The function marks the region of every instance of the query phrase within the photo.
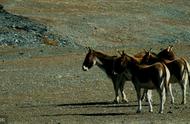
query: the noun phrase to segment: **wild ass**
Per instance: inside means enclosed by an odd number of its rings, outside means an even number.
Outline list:
[[[180,84],[182,91],[182,100],[181,104],[186,104],[186,86],[188,82],[189,73],[190,67],[188,63],[185,59],[181,58],[176,58],[174,53],[171,51],[172,49],[170,45],[169,47],[163,50],[158,54],[152,53],[149,51],[147,51],[141,62],[141,63],[148,64],[154,64],[156,62],[161,62],[165,63],[165,64],[168,68],[170,72],[171,76],[171,78],[169,84],[169,89],[171,97],[171,103],[174,104],[174,97],[172,92],[171,83],[176,83],[171,81],[174,80],[178,80],[176,81]]]
[[[175,53],[174,53],[172,49],[173,49],[173,46],[169,46],[165,49],[162,49],[157,55],[158,58],[169,60],[173,60],[176,59]],[[147,52],[146,50],[145,53]],[[154,52],[154,54],[155,54],[155,53]]]
[[[116,75],[113,73],[113,69],[115,65],[115,60],[119,57],[114,56],[110,56],[97,51],[93,50],[89,48],[89,50],[87,54],[86,55],[85,59],[83,63],[82,68],[84,71],[88,71],[89,69],[93,67],[93,65],[96,65],[103,70],[112,81],[113,83],[115,93],[115,97],[114,101],[115,103],[119,103],[119,90],[120,90],[122,97],[122,101],[124,102],[128,102],[124,91],[124,87],[125,81],[130,80],[120,74],[121,75]]]
[[[163,64],[159,62],[152,65],[140,65],[135,58],[128,55],[123,52],[121,55],[122,56],[115,61],[114,72],[120,74],[124,73],[123,74],[129,79],[132,79],[132,83],[133,83],[137,94],[138,104],[138,106],[137,113],[141,112],[142,107],[141,102],[141,88],[149,90],[148,91],[147,95],[149,106],[149,111],[152,112],[153,112],[153,110],[151,100],[151,91],[152,89],[156,89],[158,91],[160,98],[160,108],[159,113],[163,113],[165,100],[166,98],[166,91],[168,87],[169,77],[170,79],[170,74],[168,68]]]

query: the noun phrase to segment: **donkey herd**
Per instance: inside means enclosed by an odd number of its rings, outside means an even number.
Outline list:
[[[88,52],[83,63],[82,68],[84,71],[88,71],[94,65],[96,65],[103,70],[112,81],[114,86],[115,96],[114,103],[119,103],[119,91],[121,92],[122,102],[128,102],[124,90],[124,85],[126,81],[132,81],[136,91],[137,96],[138,106],[137,113],[140,113],[142,108],[141,102],[145,97],[148,101],[149,105],[149,111],[153,113],[152,100],[152,89],[156,89],[159,95],[160,99],[160,106],[159,113],[163,113],[164,108],[164,104],[166,100],[167,91],[169,91],[171,98],[171,103],[174,104],[174,96],[173,96],[171,84],[177,82],[180,84],[182,91],[182,100],[181,104],[186,104],[186,86],[188,82],[190,83],[190,66],[186,59],[181,57],[177,57],[173,51],[173,46],[168,46],[167,48],[162,50],[157,54],[153,52],[145,50],[144,51],[133,56],[127,54],[123,51],[119,52],[120,56],[110,56],[100,52],[94,50],[89,48]],[[143,89],[143,95],[141,95],[141,89]],[[174,78],[177,81],[173,81]]]

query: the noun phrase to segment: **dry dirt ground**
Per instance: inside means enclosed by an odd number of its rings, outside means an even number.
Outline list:
[[[178,85],[174,83],[173,87],[176,103],[171,105],[169,99],[165,105],[164,114],[158,114],[159,102],[157,93],[153,92],[154,107],[154,112],[149,114],[147,103],[143,101],[143,111],[139,114],[135,114],[137,107],[136,94],[131,82],[126,82],[125,91],[129,100],[129,104],[113,104],[114,94],[112,83],[107,77],[104,72],[95,66],[88,72],[83,72],[81,68],[85,55],[87,51],[83,48],[60,47],[42,46],[32,48],[12,47],[0,47],[0,78],[1,82],[0,89],[0,123],[6,121],[13,124],[47,124],[95,124],[100,123],[105,124],[146,123],[190,123],[190,108],[189,104],[190,102],[189,85],[187,89],[187,105],[180,105],[181,99],[181,91]],[[45,24],[52,30],[64,36],[69,36],[76,42],[82,46],[90,46],[111,55],[117,55],[116,49],[124,50],[132,55],[146,48],[152,47],[156,52],[170,44],[174,44],[174,50],[178,56],[185,56],[189,61],[190,53],[189,49],[190,47],[190,25],[189,21],[190,11],[190,2],[187,0],[180,1],[176,0],[158,0],[154,2],[147,0],[143,2],[136,0],[120,0],[116,2],[113,0],[108,1],[100,0],[95,1],[91,0],[87,1],[79,0],[40,0],[0,0],[1,4],[3,4],[6,10],[12,13],[25,16]]]
[[[114,93],[112,84],[103,71],[102,71],[96,66],[87,72],[82,71],[81,67],[86,51],[84,50],[72,50],[69,48],[42,47],[40,48],[32,48],[28,49],[22,48],[2,48],[0,51],[4,59],[1,62],[0,70],[1,75],[0,96],[0,114],[3,118],[7,118],[8,122],[16,124],[24,123],[63,123],[76,124],[103,123],[107,124],[138,123],[189,123],[190,117],[189,113],[190,109],[189,103],[190,101],[189,88],[188,86],[187,101],[188,101],[187,105],[180,105],[181,99],[181,91],[179,85],[175,84],[173,86],[174,93],[176,100],[175,105],[171,105],[168,99],[165,108],[164,114],[158,114],[159,104],[158,96],[155,91],[153,97],[154,103],[154,112],[149,114],[147,103],[143,101],[143,110],[141,114],[135,114],[137,108],[136,95],[133,86],[130,82],[126,82],[126,86],[125,90],[130,103],[128,104],[113,104],[112,101],[114,98]],[[108,54],[114,54],[114,51],[103,51]]]

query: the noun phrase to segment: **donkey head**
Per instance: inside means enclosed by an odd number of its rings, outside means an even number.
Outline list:
[[[133,79],[132,78],[131,70],[132,66],[133,66],[139,63],[135,58],[129,55],[124,53],[124,51],[120,54],[121,56],[115,60],[115,68],[113,70],[115,74],[124,74],[125,78],[127,78],[129,80]]]
[[[114,73],[118,73],[119,74],[123,72],[124,72],[127,67],[128,57],[127,59],[127,54],[124,53],[124,51],[120,52],[119,51],[120,57],[115,60],[115,65],[113,71],[114,69]]]
[[[141,64],[148,64],[150,59],[151,55],[150,51],[145,51],[145,54],[142,59]]]
[[[144,56],[143,54],[142,59],[140,63],[141,64],[147,64],[149,61],[151,54],[151,52],[149,52],[153,49],[152,48],[149,50],[144,49]]]
[[[86,55],[85,59],[83,63],[82,68],[84,71],[88,71],[94,64],[95,66],[96,60],[96,58],[94,50],[93,50],[89,48],[89,50],[87,54]]]
[[[169,46],[165,49],[163,49],[160,53],[159,52],[157,56],[162,59],[174,60],[175,58],[175,54],[172,49],[173,49],[173,46]]]
[[[150,51],[152,50],[151,48],[149,51],[145,51],[145,55],[144,55],[140,64],[152,64],[159,61],[159,60],[156,53]]]
[[[145,55],[143,56],[141,61],[140,64],[150,64],[154,63],[155,58],[157,58],[157,57],[156,53],[152,52],[152,47],[151,49],[147,51],[147,50],[144,49],[145,53]]]

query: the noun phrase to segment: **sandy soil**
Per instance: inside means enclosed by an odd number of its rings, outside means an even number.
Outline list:
[[[0,122],[6,120],[10,123],[17,124],[39,124],[88,124],[90,123],[95,124],[99,123],[106,124],[143,123],[189,123],[190,119],[190,108],[189,104],[190,100],[189,87],[187,89],[187,105],[180,105],[181,99],[181,91],[178,84],[174,84],[173,87],[176,102],[173,106],[168,99],[165,107],[164,114],[158,114],[159,102],[157,93],[153,92],[154,107],[154,112],[149,114],[147,103],[143,101],[143,110],[141,114],[136,114],[137,105],[135,92],[131,82],[126,82],[125,90],[130,104],[113,104],[114,94],[112,83],[107,77],[104,72],[95,66],[88,72],[83,72],[81,66],[84,58],[87,51],[83,48],[60,47],[42,46],[31,48],[13,47],[0,47],[0,78],[1,82],[0,89]],[[69,36],[76,42],[82,46],[90,46],[96,49],[111,55],[117,55],[116,49],[124,50],[132,55],[146,48],[148,49],[152,47],[154,51],[158,52],[162,48],[172,44],[174,45],[174,49],[178,56],[183,56],[190,60],[190,49],[189,39],[190,25],[188,17],[190,13],[188,0],[181,1],[173,0],[152,2],[148,0],[141,2],[137,0],[133,1],[129,0],[127,1],[121,0],[117,2],[111,1],[103,1],[63,0],[65,1],[57,0],[30,0],[0,0],[4,6],[6,10],[12,13],[25,16],[45,24],[52,30],[64,36]]]
[[[107,124],[114,123],[114,124],[125,123],[189,123],[189,112],[190,108],[189,103],[190,99],[189,92],[187,94],[187,105],[180,105],[181,99],[181,91],[178,84],[174,84],[173,88],[176,101],[175,105],[171,105],[168,99],[165,108],[164,114],[158,114],[159,104],[158,96],[156,92],[154,92],[154,112],[149,114],[147,103],[143,101],[143,112],[140,114],[136,114],[137,105],[135,92],[132,83],[127,81],[125,90],[130,103],[128,104],[113,104],[112,101],[114,98],[114,93],[111,81],[107,77],[104,72],[95,66],[88,72],[82,72],[81,65],[85,56],[86,50],[72,50],[69,48],[42,47],[40,48],[27,49],[21,48],[2,48],[0,52],[4,59],[0,61],[1,75],[0,108],[0,115],[3,117],[7,117],[8,123],[24,123],[70,123],[74,124],[103,123]],[[108,54],[113,54],[114,51],[103,51]]]

